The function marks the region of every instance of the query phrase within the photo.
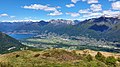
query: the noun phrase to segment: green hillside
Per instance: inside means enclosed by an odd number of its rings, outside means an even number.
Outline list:
[[[24,51],[20,51],[7,54],[0,55],[0,67],[29,67],[27,66],[32,67],[118,67],[120,66],[120,62],[119,59],[120,61],[118,54],[116,54],[110,53],[112,54],[105,52],[107,53],[103,52],[98,52],[90,50],[86,50],[80,51],[75,50],[69,51],[71,50],[57,49],[47,49],[49,50],[39,51],[32,51],[28,50]]]
[[[23,45],[17,40],[5,34],[0,32],[0,53],[4,53],[9,52],[20,50],[22,48],[26,46]]]

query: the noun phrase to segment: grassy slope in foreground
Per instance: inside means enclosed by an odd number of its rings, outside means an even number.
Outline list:
[[[38,51],[33,51],[27,50],[23,51],[19,51],[7,54],[0,55],[0,66],[3,67],[28,67],[26,66],[33,67],[64,67],[62,66],[67,67],[120,67],[120,62],[119,62],[120,60],[117,60],[118,57],[120,57],[120,54],[116,54],[105,52],[101,52],[97,54],[97,52],[96,51],[88,50],[79,51],[81,50],[75,50],[71,51],[73,50],[56,49],[48,49],[50,50]],[[98,54],[97,55],[97,56],[94,55]]]

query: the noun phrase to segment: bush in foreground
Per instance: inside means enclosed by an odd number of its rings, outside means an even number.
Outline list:
[[[105,58],[104,55],[102,55],[99,51],[95,56],[96,59],[100,61],[105,62]]]

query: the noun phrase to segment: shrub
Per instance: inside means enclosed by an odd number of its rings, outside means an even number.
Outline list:
[[[89,53],[86,57],[86,60],[89,61],[89,62],[93,60],[93,58]]]
[[[36,57],[40,56],[40,54],[35,54],[34,57]]]
[[[117,60],[118,61],[120,62],[120,57],[118,57]]]
[[[100,61],[105,62],[105,58],[104,55],[102,55],[99,51],[95,56],[96,59]]]
[[[15,57],[17,57],[15,58],[19,57],[21,56],[17,54]]]
[[[115,65],[116,63],[116,59],[114,58],[116,57],[110,56],[106,58],[106,64],[111,65]]]
[[[72,55],[77,55],[75,50],[70,51],[74,54]]]
[[[48,57],[50,57],[50,54],[46,52],[46,53],[43,54],[43,56]]]
[[[91,62],[87,63],[87,67],[106,67],[108,66],[104,63],[100,61],[101,62],[93,61],[89,61]]]
[[[14,67],[8,62],[0,62],[0,67]]]

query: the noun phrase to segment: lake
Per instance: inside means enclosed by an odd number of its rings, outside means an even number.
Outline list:
[[[10,36],[18,40],[28,38],[35,36],[37,34],[7,34]]]

